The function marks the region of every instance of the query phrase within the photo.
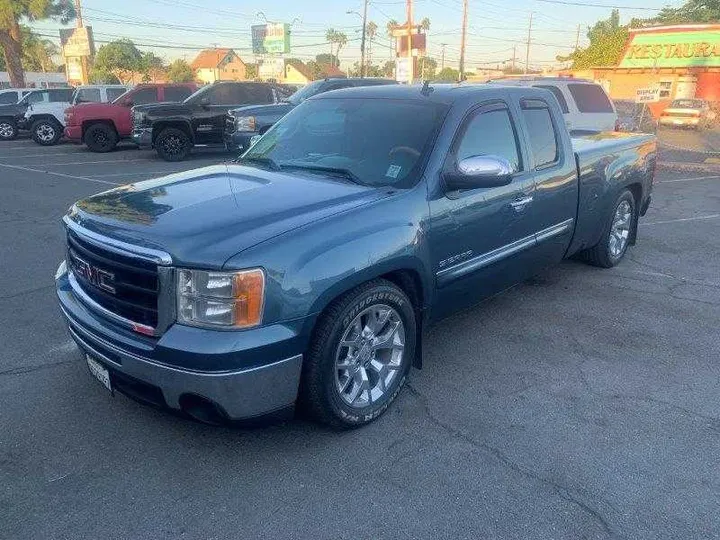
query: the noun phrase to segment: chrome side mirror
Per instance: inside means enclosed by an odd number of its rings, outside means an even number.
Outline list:
[[[508,160],[502,157],[494,155],[470,156],[457,163],[455,171],[444,174],[444,180],[449,191],[493,187],[506,185],[511,182],[514,171],[512,166]]]

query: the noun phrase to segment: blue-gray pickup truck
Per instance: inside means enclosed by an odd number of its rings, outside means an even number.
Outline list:
[[[209,422],[255,419],[290,413],[297,404],[315,418],[336,428],[360,426],[381,415],[402,389],[413,364],[420,368],[422,328],[573,255],[605,268],[617,265],[636,238],[638,220],[649,206],[656,160],[655,136],[603,133],[571,140],[553,93],[537,88],[486,86],[424,85],[355,88],[326,93],[306,100],[272,128],[235,163],[212,166],[120,187],[77,202],[64,218],[68,254],[56,272],[56,289],[63,315],[91,373],[108,389]]]

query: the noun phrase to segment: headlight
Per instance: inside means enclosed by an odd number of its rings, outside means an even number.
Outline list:
[[[145,119],[145,114],[142,112],[135,112],[134,110],[133,115],[133,122],[136,124],[140,124],[144,123]]]
[[[248,328],[261,323],[264,299],[264,272],[260,269],[247,270],[235,272],[222,272],[179,269],[177,281],[178,323],[203,327]]]
[[[247,116],[245,117],[239,117],[235,119],[235,125],[236,131],[255,131],[256,127],[256,120],[254,116]]]

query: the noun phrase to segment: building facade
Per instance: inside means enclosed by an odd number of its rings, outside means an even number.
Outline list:
[[[247,69],[246,65],[238,55],[232,49],[220,48],[218,49],[208,49],[201,51],[192,63],[191,66],[195,74],[196,81],[202,84],[209,84],[218,81],[232,81],[245,80],[247,77]]]

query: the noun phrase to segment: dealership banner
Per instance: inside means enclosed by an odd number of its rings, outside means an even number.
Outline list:
[[[720,27],[715,27],[711,29],[678,31],[677,30],[640,32],[631,32],[629,44],[619,65],[622,68],[663,68],[686,67],[720,66]]]

